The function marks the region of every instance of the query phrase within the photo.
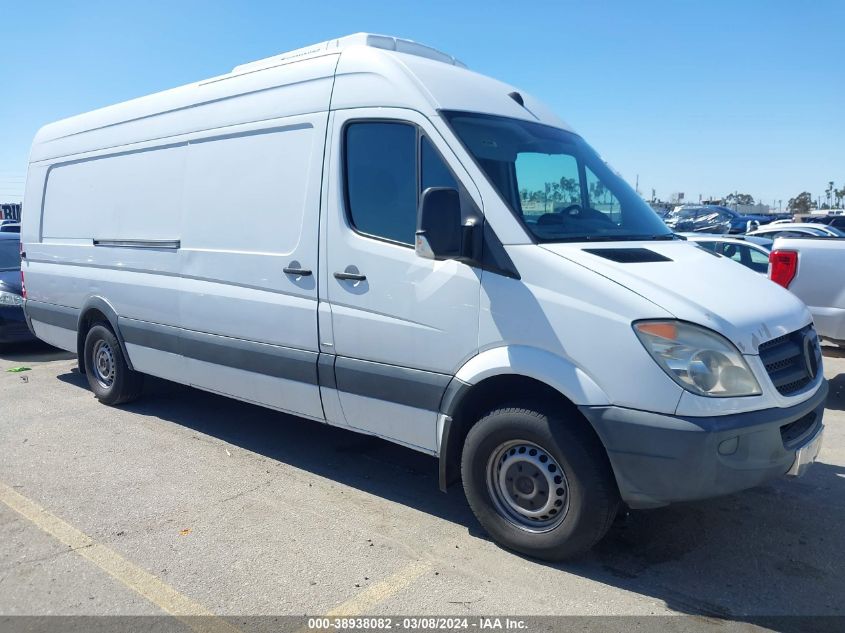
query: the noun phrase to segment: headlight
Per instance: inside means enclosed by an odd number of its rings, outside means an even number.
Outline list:
[[[19,295],[10,292],[0,291],[0,307],[17,306],[23,306],[23,297]]]
[[[641,321],[634,324],[634,329],[643,345],[665,372],[683,388],[697,395],[716,397],[729,397],[759,395],[761,391],[759,384],[742,356],[733,344],[717,333],[702,327],[679,321]]]

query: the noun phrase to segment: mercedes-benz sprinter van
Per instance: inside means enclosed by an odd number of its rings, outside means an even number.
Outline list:
[[[477,519],[498,543],[538,558],[560,559],[588,549],[604,535],[621,506],[647,508],[738,491],[805,468],[819,452],[826,387],[817,337],[807,308],[788,291],[731,261],[678,238],[585,141],[538,100],[514,87],[473,72],[448,54],[394,37],[356,34],[238,67],[228,74],[53,123],[39,130],[32,147],[23,212],[25,307],[31,327],[40,339],[78,354],[80,367],[100,401],[113,406],[137,397],[147,374],[394,441],[439,458],[441,488],[460,480]]]

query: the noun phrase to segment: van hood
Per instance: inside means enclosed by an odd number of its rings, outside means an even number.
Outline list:
[[[677,318],[710,328],[729,338],[743,354],[757,354],[758,344],[804,327],[812,318],[806,306],[787,290],[736,262],[706,250],[690,242],[679,241],[610,242],[541,244],[543,248],[586,268],[636,293]]]

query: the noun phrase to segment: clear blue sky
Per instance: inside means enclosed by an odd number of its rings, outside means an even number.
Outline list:
[[[140,2],[0,0],[0,201],[20,200],[31,138],[40,125],[67,116],[229,71],[237,64],[357,31],[386,33],[417,40],[455,55],[475,70],[510,82],[546,101],[633,184],[638,174],[641,191],[649,196],[652,186],[663,199],[680,190],[693,200],[740,190],[768,203],[809,190],[816,198],[833,179],[840,188],[845,182],[845,3],[841,0],[752,0],[553,2],[440,1],[296,2],[144,0]]]

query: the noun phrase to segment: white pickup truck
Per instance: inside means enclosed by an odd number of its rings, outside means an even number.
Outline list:
[[[818,336],[845,347],[845,238],[784,237],[775,239],[770,257],[769,277],[792,292],[806,304],[813,316]]]

